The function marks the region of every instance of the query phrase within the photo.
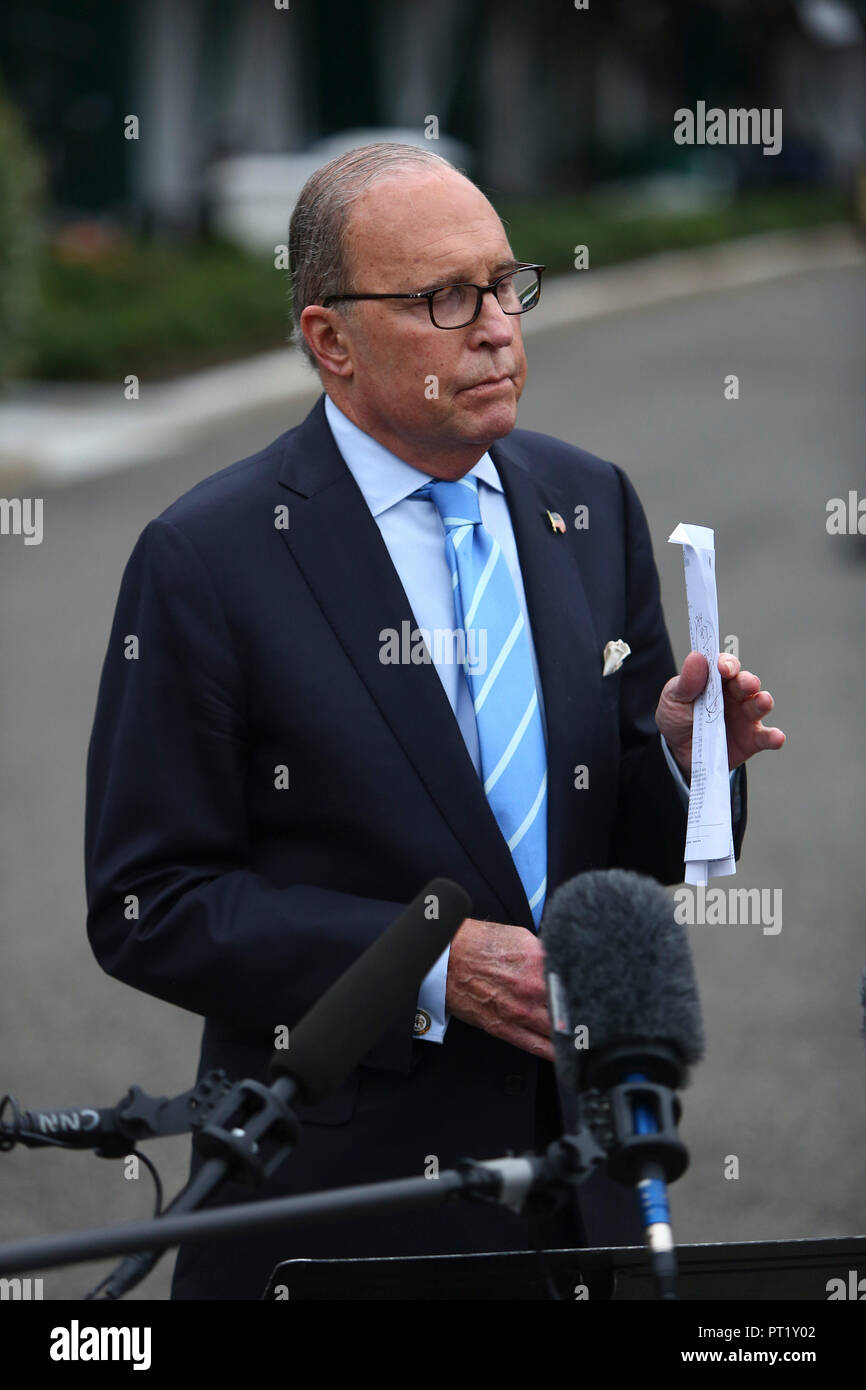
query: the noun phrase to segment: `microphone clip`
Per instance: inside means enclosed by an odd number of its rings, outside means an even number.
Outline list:
[[[606,1161],[606,1153],[589,1129],[581,1127],[577,1133],[568,1133],[551,1143],[543,1154],[528,1154],[484,1161],[463,1158],[454,1165],[463,1180],[458,1195],[469,1200],[503,1206],[520,1215],[546,1216],[573,1199],[575,1189]]]
[[[625,1185],[634,1186],[649,1163],[657,1165],[668,1183],[682,1176],[689,1164],[688,1150],[678,1135],[678,1124],[682,1111],[680,1100],[669,1087],[637,1076],[604,1091],[588,1090],[581,1099],[581,1115],[606,1151],[610,1177]]]

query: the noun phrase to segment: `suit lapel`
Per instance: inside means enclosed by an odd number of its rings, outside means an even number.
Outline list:
[[[385,544],[361,492],[337,448],[325,416],[323,395],[303,423],[287,437],[278,482],[292,493],[289,528],[280,533],[358,673],[449,826],[507,912],[505,920],[531,925],[531,915],[519,875],[482,789],[441,682],[432,664],[383,664],[380,658],[383,628],[401,633],[404,622],[413,630],[417,623]]]

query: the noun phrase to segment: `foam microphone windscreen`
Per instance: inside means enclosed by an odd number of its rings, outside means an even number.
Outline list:
[[[540,931],[546,964],[558,1073],[563,1084],[577,1090],[583,1085],[584,1061],[604,1048],[635,1041],[664,1044],[674,1049],[682,1064],[681,1084],[687,1084],[688,1067],[701,1059],[704,1049],[704,1035],[696,979],[685,927],[675,921],[673,900],[656,880],[627,870],[588,871],[563,884],[546,903]]]

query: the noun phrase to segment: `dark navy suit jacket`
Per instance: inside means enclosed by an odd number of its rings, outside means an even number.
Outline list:
[[[415,619],[374,518],[333,440],[320,399],[305,420],[261,452],[202,481],[143,530],[124,574],[102,676],[88,760],[86,859],[89,937],[100,964],[117,979],[205,1017],[200,1066],[265,1080],[277,1026],[292,1027],[428,880],[441,873],[466,887],[478,918],[533,927],[526,896],[433,665],[382,665],[380,631]],[[653,715],[661,687],[675,671],[645,517],[632,485],[618,468],[548,436],[517,429],[491,448],[512,517],[541,679],[548,735],[548,891],[585,869],[623,866],[674,884],[682,880],[685,812],[662,753]],[[302,1143],[268,1184],[266,1196],[421,1173],[433,1154],[444,1168],[462,1156],[489,1157],[530,1149],[538,1139],[537,1089],[550,1089],[549,1064],[452,1018],[443,1045],[414,1039],[412,1009],[396,1020],[338,1093],[305,1111]],[[431,1213],[354,1221],[181,1250],[175,1281],[175,1297],[257,1298],[280,1257],[420,1253],[526,1247],[528,1224],[514,1215],[465,1206]],[[638,1238],[630,1194],[601,1180],[581,1206],[590,1244]],[[617,674],[602,679],[602,648],[614,637],[626,639],[632,652]],[[744,827],[744,775],[737,782],[737,851]],[[577,505],[589,507],[586,528],[571,525]],[[588,768],[589,788],[575,789],[575,768]],[[566,533],[552,530],[546,511],[560,512]],[[232,1184],[219,1200],[249,1198]]]

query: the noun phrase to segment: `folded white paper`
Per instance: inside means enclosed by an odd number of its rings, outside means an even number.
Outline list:
[[[718,665],[720,646],[715,564],[714,533],[711,528],[680,523],[669,537],[669,542],[683,544],[684,565],[691,647],[705,656],[709,667],[708,685],[694,703],[690,797],[684,861],[686,865],[685,883],[706,885],[708,878],[736,874],[731,815],[730,784],[722,686]]]

